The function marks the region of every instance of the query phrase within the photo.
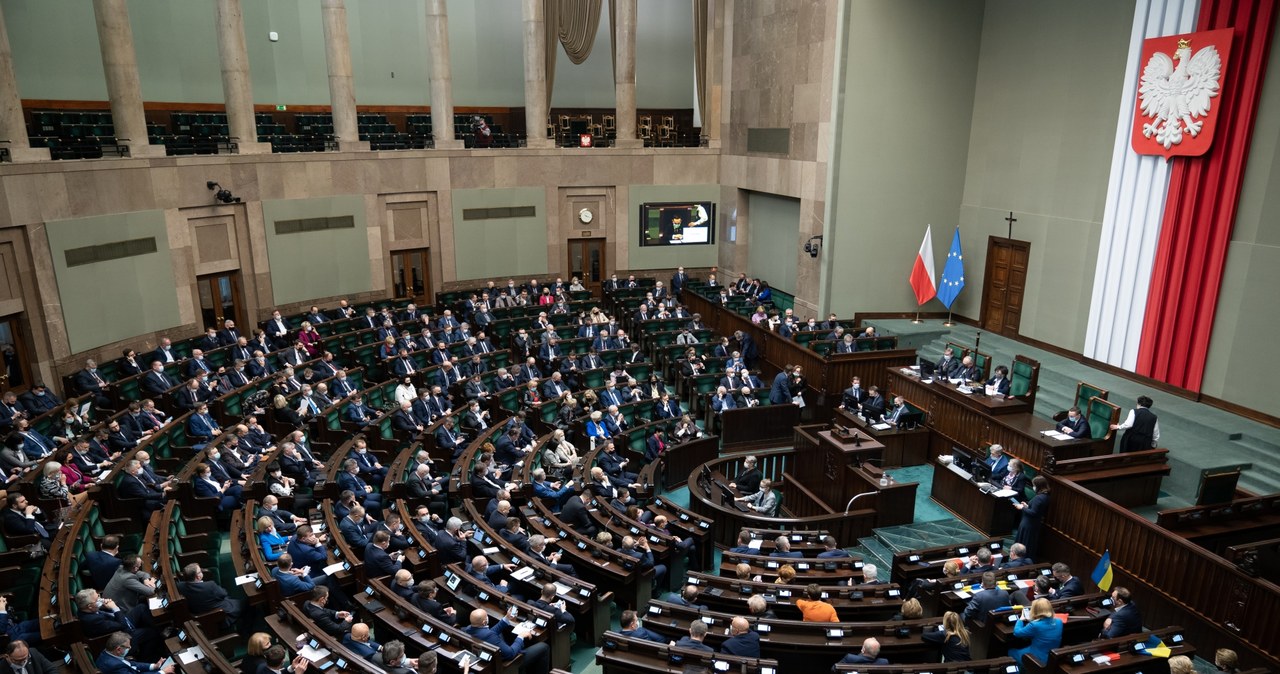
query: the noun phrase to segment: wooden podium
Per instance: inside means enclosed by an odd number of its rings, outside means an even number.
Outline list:
[[[893,482],[883,487],[880,482],[883,470],[870,463],[883,461],[885,445],[861,431],[854,429],[849,434],[831,430],[817,430],[812,427],[796,433],[812,439],[812,445],[806,448],[798,447],[801,457],[794,470],[796,480],[835,512],[844,512],[850,499],[856,495],[870,493],[855,502],[854,509],[871,508],[877,511],[876,528],[911,523],[914,519],[915,496],[918,484]]]

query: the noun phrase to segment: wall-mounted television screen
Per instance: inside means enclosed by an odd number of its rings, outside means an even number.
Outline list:
[[[711,244],[715,242],[715,204],[711,202],[669,202],[665,203],[648,203],[640,205],[640,238],[642,246],[654,246]]]

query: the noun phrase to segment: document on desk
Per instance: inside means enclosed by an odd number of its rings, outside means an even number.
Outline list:
[[[235,577],[235,584],[238,586],[253,583],[259,578],[257,572]]]
[[[565,584],[558,582],[554,582],[558,595],[568,595],[572,591],[571,587]]]
[[[994,492],[993,495],[998,498],[1006,498],[1010,497],[1015,496],[1017,492],[1013,490],[1009,489],[1001,489]]]
[[[196,645],[179,652],[176,654],[179,662],[184,665],[191,664],[197,660],[204,659],[205,655],[200,646]]]
[[[510,574],[512,578],[519,581],[523,581],[533,576],[535,572],[532,566],[525,565]]]
[[[152,597],[148,599],[148,608],[153,611],[162,609],[168,606],[168,602],[167,599],[156,597]]]
[[[321,648],[312,648],[309,644],[305,644],[297,651],[299,656],[303,657],[313,663],[321,661],[328,657],[331,653],[327,649]]]
[[[1040,434],[1056,440],[1071,440],[1072,436],[1056,431],[1058,430],[1043,430]]]
[[[324,567],[323,571],[326,576],[331,576],[336,573],[340,571],[344,570],[345,564],[344,562],[338,562]]]
[[[762,549],[763,539],[757,538],[750,541],[748,545],[751,549],[756,550]]]
[[[963,599],[967,599],[971,598],[972,594],[969,590],[956,590],[955,595],[959,598]]]
[[[879,431],[890,430],[888,429],[892,428],[891,424],[885,423],[873,424],[872,428]]]

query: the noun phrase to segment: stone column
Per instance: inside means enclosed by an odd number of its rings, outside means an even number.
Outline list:
[[[133,40],[126,0],[93,0],[99,43],[113,121],[115,135],[122,145],[127,146],[131,157],[144,157],[165,156],[164,146],[153,146],[149,144]]]
[[[548,116],[545,69],[545,57],[548,47],[545,43],[544,15],[542,11],[542,0],[522,0],[524,59],[526,146],[532,148],[553,148],[554,142],[546,136],[546,126],[548,122]]]
[[[240,0],[216,0],[215,17],[225,105],[228,119],[229,135],[237,139],[238,153],[243,154],[262,154],[271,152],[271,144],[257,142],[257,135],[251,82]]]
[[[460,149],[464,147],[463,141],[456,138],[454,133],[452,89],[447,9],[446,0],[427,0],[426,19],[426,37],[431,59],[430,82],[431,98],[430,105],[434,145],[438,149]]]
[[[0,141],[8,141],[0,146],[8,149],[12,160],[16,162],[34,161],[51,158],[48,148],[31,148],[22,110],[20,97],[13,65],[11,48],[5,24],[2,7],[0,7]]]
[[[359,141],[357,125],[356,106],[350,52],[350,46],[344,0],[322,0],[322,18],[334,133],[340,151],[365,151],[369,149],[368,143]]]
[[[706,95],[706,109],[702,110],[702,136],[707,140],[708,148],[721,148],[721,115],[724,86],[723,75],[725,11],[726,0],[709,0],[708,22],[707,59],[705,80],[708,84]]]
[[[617,25],[613,27],[617,48],[615,80],[616,132],[616,147],[642,147],[643,141],[636,136],[635,65],[636,15],[637,7],[637,0],[618,0],[616,12]]]

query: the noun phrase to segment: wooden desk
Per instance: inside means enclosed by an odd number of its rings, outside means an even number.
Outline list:
[[[1114,437],[1106,439],[1076,439],[1061,441],[1049,438],[1041,432],[1055,428],[1054,421],[1034,416],[1026,404],[1017,400],[999,401],[960,394],[946,383],[923,384],[917,375],[904,373],[901,368],[891,368],[886,372],[890,390],[895,394],[901,394],[920,405],[928,414],[928,425],[935,433],[931,439],[930,454],[949,454],[954,443],[974,451],[990,443],[1002,444],[1006,452],[1038,472],[1044,467],[1050,455],[1059,460],[1110,454],[1114,447]]]
[[[935,458],[931,494],[931,498],[981,533],[988,536],[1006,535],[1016,528],[1020,514],[1007,498],[998,498],[982,491],[974,484],[960,474],[950,465],[944,465]]]
[[[800,423],[801,409],[792,403],[782,405],[764,405],[748,408],[726,410],[721,413],[721,431],[722,443],[721,452],[727,454],[783,445],[790,441],[794,427]]]
[[[1143,505],[1153,505],[1157,502],[1163,478],[1172,472],[1167,460],[1167,449],[1150,449],[1118,454],[1057,461],[1048,471],[1088,488],[1095,493],[1120,505],[1131,508]]]
[[[884,430],[876,430],[861,417],[844,410],[835,410],[833,423],[849,428],[872,438],[877,442],[883,445],[884,449],[881,466],[887,468],[920,465],[928,461],[930,430],[924,426],[908,430],[901,430],[895,427]]]

